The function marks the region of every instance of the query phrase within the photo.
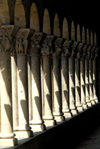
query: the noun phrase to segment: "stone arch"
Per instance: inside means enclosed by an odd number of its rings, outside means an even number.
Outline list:
[[[87,27],[86,34],[86,43],[89,44],[90,42],[89,29]]]
[[[94,36],[94,45],[97,46],[97,35],[95,31]]]
[[[39,27],[39,17],[37,7],[35,3],[34,2],[31,6],[30,17],[30,28],[34,29],[34,30],[39,32],[40,28]]]
[[[48,10],[46,9],[44,10],[43,21],[43,32],[47,34],[51,34],[50,20],[50,16]]]
[[[75,25],[73,20],[71,23],[71,40],[74,40],[75,42]]]
[[[0,20],[2,23],[3,24],[9,24],[10,22],[9,12],[8,1],[6,0],[0,0]]]
[[[85,28],[86,27],[82,26],[82,42],[85,43],[86,41],[86,37]]]
[[[69,29],[68,22],[66,18],[64,18],[63,23],[63,31],[62,32],[63,36],[62,34],[63,38],[64,38],[68,40],[69,40]]]
[[[15,8],[15,12],[14,23],[15,25],[21,28],[25,28],[26,26],[26,22],[25,11],[24,7],[22,3],[22,0],[16,0]]]
[[[60,26],[59,19],[57,14],[55,14],[54,23],[54,35],[58,37],[60,37]]]
[[[77,24],[77,41],[80,42],[81,42],[81,31],[80,26],[81,25]]]
[[[93,45],[93,32],[91,30],[90,35],[90,44]]]

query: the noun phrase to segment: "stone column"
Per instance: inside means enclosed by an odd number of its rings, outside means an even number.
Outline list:
[[[61,78],[60,71],[61,67],[60,65],[61,61],[60,60],[61,48],[62,38],[57,38],[54,44],[55,44],[55,52],[54,50],[52,55],[53,61],[52,71],[53,83],[52,81],[53,85],[52,83],[53,88],[52,86],[53,90],[53,113],[54,117],[57,122],[63,121],[64,119],[62,111],[62,106],[61,91]]]
[[[0,92],[0,112],[1,117],[0,122],[0,146],[12,146],[17,145],[17,139],[14,138],[13,127],[12,110],[12,96],[11,79],[11,47],[13,35],[14,27],[13,25],[3,25],[0,29],[0,86],[1,84]]]
[[[90,55],[87,50],[88,46],[87,44],[84,44],[84,50],[82,51],[86,51],[85,60],[85,93],[87,106],[90,107],[92,106],[90,99],[89,88],[89,55]]]
[[[83,110],[83,108],[81,102],[81,98],[80,93],[81,95],[80,88],[80,60],[81,52],[83,45],[83,43],[79,43],[77,47],[77,49],[75,59],[75,99],[76,105],[78,112],[82,112]]]
[[[42,60],[42,68],[43,72],[41,73],[43,73],[42,77],[43,77],[42,81],[43,81],[42,85],[43,89],[42,92],[43,90],[43,116],[44,124],[47,126],[51,126],[55,125],[55,122],[53,117],[52,108],[52,87],[51,82],[52,84],[51,77],[51,57],[52,49],[52,45],[54,38],[54,36],[49,36],[48,34],[45,39],[42,46],[44,47],[41,50],[41,54],[43,59]]]
[[[69,44],[68,40],[66,40],[63,45],[63,48],[61,56],[61,85],[62,89],[61,87],[62,95],[62,111],[64,115],[65,119],[70,118],[71,118],[72,114],[71,116],[71,112],[69,108],[69,82],[68,67],[68,63],[69,53],[68,44]]]
[[[90,45],[88,49],[87,48],[89,55],[90,53],[89,62],[89,88],[90,100],[93,106],[95,103],[93,96],[93,67],[92,54],[92,47]]]
[[[75,59],[74,61],[75,51],[78,43],[77,42],[73,42],[71,46],[71,50],[70,48],[71,52],[69,60],[69,105],[72,115],[76,115],[77,113],[76,105],[74,104],[76,104],[75,101]]]
[[[97,73],[96,69],[97,65],[97,60],[98,52],[99,48],[97,47],[96,47],[94,52],[93,65],[93,92],[94,100],[97,104],[98,103],[98,99],[96,91],[96,86],[97,80],[96,77],[97,79],[96,71]]]
[[[43,37],[43,33],[34,33],[31,39],[31,47],[30,54],[31,62],[31,66],[32,82],[32,100],[31,98],[32,102],[31,101],[32,105],[32,119],[30,123],[31,129],[32,127],[33,132],[37,131],[41,131],[44,130],[44,127],[42,119],[42,102],[41,98],[42,100],[41,95],[41,81],[39,80],[41,80],[40,76],[41,78],[40,69],[40,49],[41,51],[40,47]]]
[[[86,101],[85,87],[85,60],[86,52],[86,48],[83,47],[82,50],[80,61],[80,79],[81,93],[81,103],[83,107],[84,110],[88,108]]]
[[[31,130],[30,131],[29,123],[29,119],[28,102],[28,89],[27,72],[27,57],[28,43],[28,39],[26,38],[30,37],[30,29],[20,29],[17,34],[16,37],[16,46],[17,62],[17,73],[18,89],[18,116],[19,114],[18,121],[18,131],[15,131],[16,136],[19,138],[27,138],[33,136],[33,134]]]

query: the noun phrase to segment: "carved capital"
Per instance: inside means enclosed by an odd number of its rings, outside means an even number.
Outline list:
[[[33,30],[27,29],[21,29],[17,32],[16,39],[16,46],[15,50],[16,48],[16,53],[19,54],[26,54],[28,49],[28,38],[30,38],[32,36]]]
[[[89,60],[91,57],[91,48],[93,48],[89,45],[87,49],[86,55],[87,54],[86,56]]]
[[[46,36],[44,33],[40,32],[37,33],[36,31],[31,38],[31,43],[32,47],[35,47],[40,48],[41,45],[45,36]]]
[[[70,57],[71,53],[70,48],[73,42],[70,40],[65,40],[64,44],[63,42],[63,47],[62,56]]]
[[[90,59],[94,59],[95,57],[95,50],[97,48],[93,46],[91,49],[91,52]]]
[[[95,60],[98,56],[99,47],[96,47],[94,52],[95,56],[94,58]]]
[[[87,59],[88,58],[87,49],[89,45],[85,44],[84,44],[82,48],[81,54],[81,58]]]
[[[14,37],[18,29],[18,27],[16,27],[13,25],[2,25],[0,29],[0,52],[12,52],[13,48],[14,39],[16,39]]]
[[[76,49],[78,45],[78,42],[73,42],[71,46],[71,56],[69,57],[74,58],[75,57]]]
[[[84,43],[79,43],[77,47],[76,54],[76,58],[80,59],[82,54],[82,49],[84,45]]]
[[[42,45],[41,54],[44,55],[50,55],[52,53],[55,39],[55,36],[49,35],[45,37],[47,38],[44,39],[44,41]]]
[[[53,54],[53,56],[59,56],[62,50],[62,45],[64,41],[64,39],[62,38],[57,38],[54,44],[55,44],[55,50]]]

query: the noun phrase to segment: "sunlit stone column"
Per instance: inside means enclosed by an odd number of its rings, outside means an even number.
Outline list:
[[[68,65],[69,51],[68,46],[69,42],[66,40],[63,45],[63,49],[61,55],[61,82],[62,86],[61,84],[62,89],[61,87],[62,93],[62,111],[64,115],[65,119],[72,117],[71,116],[71,112],[69,108],[69,76],[68,72],[69,74],[68,69]]]
[[[93,60],[95,47],[93,46],[91,49],[90,54],[89,67],[89,87],[90,95],[90,99],[93,106],[95,103],[93,92]]]
[[[85,90],[86,102],[89,108],[90,107],[92,106],[90,98],[89,89],[89,59],[90,55],[87,49],[88,49],[88,45],[86,44],[84,44],[84,50],[82,51],[86,51],[85,60]]]
[[[80,88],[80,60],[81,52],[83,45],[83,43],[79,43],[77,47],[77,50],[75,56],[76,54],[75,59],[75,99],[76,105],[78,112],[82,112],[83,110],[83,108],[81,102],[81,98],[80,93],[81,95]]]
[[[30,131],[29,123],[29,119],[28,104],[28,89],[27,72],[27,55],[28,45],[28,41],[27,37],[28,38],[30,33],[30,29],[20,29],[17,34],[16,37],[16,46],[17,62],[17,73],[18,89],[18,116],[19,114],[18,121],[18,131],[15,131],[16,136],[19,138],[27,138],[32,136],[33,135],[32,131]]]
[[[44,124],[47,126],[51,126],[55,125],[55,122],[53,117],[52,108],[52,87],[51,82],[52,84],[51,75],[51,64],[52,60],[51,62],[52,45],[54,38],[54,36],[49,36],[50,35],[46,36],[46,37],[42,45],[43,46],[41,50],[41,54],[43,59],[42,60],[42,68],[43,72],[41,73],[43,73],[42,77],[43,77],[42,81],[43,81],[42,85],[43,89],[42,92],[43,90],[43,102],[42,100],[43,104],[43,108],[41,109],[43,109],[42,113],[43,111],[43,116]]]
[[[76,115],[77,113],[76,105],[75,100],[75,58],[74,60],[75,52],[76,48],[78,43],[77,42],[73,42],[71,46],[71,52],[69,60],[69,105],[72,115]]]
[[[41,81],[39,80],[41,80],[40,76],[41,78],[40,69],[40,50],[41,50],[40,48],[41,42],[43,38],[43,33],[34,33],[31,39],[31,47],[30,54],[31,62],[31,66],[32,82],[32,100],[31,98],[32,102],[31,101],[32,105],[32,119],[30,123],[31,129],[32,127],[33,132],[37,131],[41,131],[44,130],[44,127],[42,119],[42,108],[41,93]]]
[[[86,101],[85,87],[85,58],[86,54],[86,50],[83,46],[80,60],[80,79],[81,93],[81,103],[84,109],[87,109],[88,107]]]
[[[60,38],[57,38],[55,42],[55,50],[53,51],[52,58],[53,58],[52,75],[53,79],[52,77],[53,81],[52,84],[53,88],[52,86],[53,90],[53,113],[54,117],[57,122],[63,121],[64,119],[62,111],[62,106],[61,91],[61,82],[60,67],[61,62],[60,60],[61,48],[62,40],[64,39]]]
[[[87,50],[90,55],[89,58],[89,90],[90,100],[93,106],[95,103],[93,96],[93,72],[92,74],[93,70],[92,55],[92,47],[90,45],[89,48]]]
[[[99,48],[97,47],[96,47],[94,52],[93,65],[93,94],[95,102],[98,103],[98,99],[96,91],[96,86],[97,80],[97,76],[96,71],[97,73],[96,69],[97,65],[95,64],[97,64],[97,60],[98,52]]]
[[[0,115],[0,146],[13,146],[17,144],[17,139],[14,138],[13,127],[12,110],[12,96],[11,79],[11,49],[12,39],[13,35],[14,27],[13,25],[7,25],[0,27],[0,86],[1,84],[0,91],[0,112],[1,110]]]

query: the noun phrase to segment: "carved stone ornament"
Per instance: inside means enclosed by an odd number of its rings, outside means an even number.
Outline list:
[[[73,42],[71,46],[71,58],[74,58],[77,46],[78,46],[78,42]]]
[[[91,54],[90,59],[94,59],[95,57],[95,51],[96,47],[93,46],[91,49]]]
[[[70,48],[73,42],[70,40],[65,40],[64,44],[63,42],[63,47],[62,56],[70,57],[71,53]]]
[[[49,35],[47,36],[46,37],[42,45],[41,54],[44,55],[50,55],[52,53],[53,49],[53,45],[55,40],[55,36]]]
[[[0,29],[0,52],[12,52],[13,48],[13,45],[14,37],[18,29],[18,27],[16,27],[13,25],[2,25]]]
[[[19,54],[27,54],[28,44],[28,37],[29,39],[31,35],[32,37],[32,33],[33,31],[29,29],[21,29],[17,32],[16,39],[16,53]]]
[[[84,43],[81,54],[81,58],[83,58],[87,59],[88,58],[87,49],[89,45],[85,44]]]
[[[82,50],[84,43],[79,43],[77,47],[76,54],[76,58],[80,59],[78,58],[80,58],[82,54]]]
[[[95,60],[98,56],[99,47],[96,47],[95,52]]]
[[[91,52],[91,48],[93,48],[89,45],[88,49],[87,47],[87,52],[86,52],[88,60],[89,58],[90,60]]]
[[[37,33],[38,32],[34,33],[32,37],[31,38],[31,44],[33,48],[34,46],[38,48],[40,48],[40,46],[42,43],[45,36],[45,34],[41,32]]]
[[[55,46],[55,51],[53,52],[53,56],[59,56],[62,50],[62,46],[64,39],[62,38],[57,38],[54,44]]]

